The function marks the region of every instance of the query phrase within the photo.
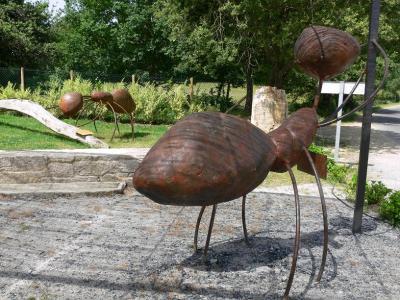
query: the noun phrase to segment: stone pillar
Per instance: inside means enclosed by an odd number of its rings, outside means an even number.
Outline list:
[[[278,127],[288,115],[288,106],[285,91],[275,88],[277,87],[264,86],[257,89],[254,97],[252,103],[251,123],[263,130],[263,131],[268,132]]]

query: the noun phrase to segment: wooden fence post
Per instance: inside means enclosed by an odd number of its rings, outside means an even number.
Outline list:
[[[193,77],[190,77],[189,93],[189,97],[192,102],[194,90],[194,82]]]
[[[135,74],[132,74],[132,83],[133,85],[136,81],[136,77]]]
[[[24,71],[24,67],[21,67],[20,72],[20,88],[23,92],[25,89],[25,80]]]
[[[74,79],[74,71],[72,70],[70,70],[70,80],[73,81]]]

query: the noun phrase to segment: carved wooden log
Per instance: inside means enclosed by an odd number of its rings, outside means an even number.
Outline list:
[[[11,99],[0,100],[0,109],[10,110],[17,111],[30,116],[34,118],[47,127],[56,132],[60,134],[68,137],[75,140],[88,144],[92,147],[97,148],[110,148],[107,144],[91,135],[79,135],[80,129],[76,127],[63,122],[55,117],[49,112],[40,105],[36,103],[29,100]]]
[[[288,112],[288,106],[285,91],[278,89],[275,87],[266,86],[260,88],[256,90],[255,96],[252,102],[252,106],[251,123],[258,127],[267,133],[276,128],[286,119]]]

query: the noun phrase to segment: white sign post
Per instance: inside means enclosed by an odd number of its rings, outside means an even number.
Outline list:
[[[322,87],[321,94],[339,94],[338,101],[338,108],[343,102],[343,97],[345,94],[349,94],[354,87],[356,83],[354,82],[349,82],[339,81],[341,82],[324,81]],[[335,161],[338,161],[339,157],[340,137],[341,125],[341,121],[337,121],[336,128],[335,148],[334,157]],[[365,89],[365,83],[359,83],[359,84],[353,93],[355,95],[364,95]],[[342,114],[342,108],[337,115],[339,118]]]

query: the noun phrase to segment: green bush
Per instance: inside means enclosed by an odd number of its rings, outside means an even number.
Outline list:
[[[388,188],[380,181],[371,181],[373,182],[367,184],[366,187],[365,199],[368,204],[370,205],[377,204],[383,202],[385,198],[391,191],[392,190]]]
[[[392,190],[388,188],[380,181],[371,181],[366,184],[365,195],[365,201],[368,205],[372,205],[382,203],[386,197]],[[358,178],[356,174],[354,174],[351,179],[346,186],[346,193],[349,199],[355,199],[356,195]]]
[[[357,178],[358,178],[356,174],[353,174],[353,175],[349,181],[347,183],[345,190],[348,199],[354,200],[356,196],[357,184]]]
[[[27,89],[23,91],[10,83],[4,87],[0,87],[0,99],[10,98],[25,99],[31,100],[41,105],[58,117],[62,117],[62,113],[58,107],[58,103],[61,96],[65,93],[75,91],[88,96],[93,90],[99,90],[111,92],[115,89],[120,88],[127,88],[130,92],[137,106],[135,117],[136,121],[144,123],[162,124],[170,124],[174,123],[186,115],[195,112],[209,110],[218,110],[219,107],[214,106],[215,103],[209,99],[207,94],[195,94],[192,101],[188,101],[187,88],[184,84],[167,84],[162,86],[158,86],[151,84],[140,85],[136,83],[131,84],[117,83],[107,83],[97,82],[93,83],[78,76],[73,80],[64,80],[54,77],[40,87],[33,90]],[[108,120],[112,118],[112,113],[103,106],[95,111],[95,106],[92,102],[85,100],[85,108],[79,117],[86,118],[90,118],[100,113],[102,118]]]
[[[346,183],[350,172],[350,168],[346,166],[337,164],[334,160],[328,157],[327,167],[328,171],[328,181],[335,183]],[[316,146],[314,143],[310,145],[309,150],[312,152],[324,155],[329,156],[330,152],[325,148],[320,146]]]
[[[390,195],[388,200],[384,201],[381,205],[379,210],[380,216],[394,226],[400,226],[400,191],[396,191]]]

